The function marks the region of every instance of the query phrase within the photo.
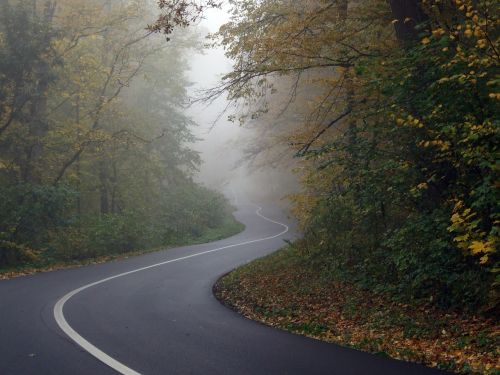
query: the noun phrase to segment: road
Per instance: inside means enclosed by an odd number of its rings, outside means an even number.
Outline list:
[[[212,295],[212,286],[221,275],[244,263],[267,254],[283,246],[283,239],[292,238],[292,231],[285,232],[286,219],[278,209],[265,206],[260,217],[253,205],[241,204],[235,215],[247,228],[234,237],[213,243],[172,249],[109,263],[28,276],[0,282],[0,375],[49,374],[147,374],[242,374],[438,374],[442,372],[416,365],[372,355],[283,332],[246,319],[221,305]]]

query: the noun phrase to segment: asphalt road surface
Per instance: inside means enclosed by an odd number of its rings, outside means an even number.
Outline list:
[[[114,374],[235,374],[437,374],[441,372],[416,365],[372,355],[283,332],[246,319],[221,305],[212,295],[212,286],[221,275],[244,263],[267,254],[283,246],[283,239],[292,239],[293,233],[286,228],[287,219],[275,208],[264,206],[261,217],[252,204],[241,204],[235,215],[246,226],[245,231],[231,238],[217,242],[162,251],[111,263],[33,275],[0,282],[0,375],[48,374],[89,375]]]

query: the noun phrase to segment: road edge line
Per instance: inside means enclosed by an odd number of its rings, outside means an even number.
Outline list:
[[[77,294],[87,289],[109,281],[118,278],[168,264],[207,254],[221,251],[226,249],[269,240],[276,238],[288,232],[289,228],[286,224],[273,220],[261,214],[262,207],[258,206],[255,214],[270,222],[285,227],[283,231],[275,235],[259,239],[251,240],[235,244],[225,246],[170,260],[118,274],[83,286],[72,291],[66,294],[56,302],[53,309],[53,313],[55,320],[59,327],[69,338],[94,357],[116,371],[124,375],[141,375],[140,373],[128,367],[110,356],[89,342],[71,327],[64,317],[63,309],[66,302]]]

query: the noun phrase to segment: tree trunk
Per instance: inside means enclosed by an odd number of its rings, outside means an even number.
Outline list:
[[[44,150],[43,139],[48,130],[48,125],[45,117],[47,109],[47,92],[49,88],[50,80],[50,62],[43,58],[35,67],[35,74],[39,78],[35,94],[31,100],[29,130],[32,141],[27,156],[26,168],[24,174],[24,178],[26,182],[37,184],[42,183],[42,176],[40,162],[42,158]],[[47,1],[43,16],[43,21],[49,25],[51,24],[55,13],[55,2]],[[43,45],[49,50],[52,38],[50,28],[44,36]],[[32,1],[32,10],[35,17],[42,17],[38,15],[36,0]]]
[[[358,134],[358,128],[356,120],[353,118],[348,117],[347,139],[349,156],[349,169],[348,173],[350,174],[351,181],[356,181],[356,161],[358,157],[356,149]],[[345,94],[346,108],[345,112],[352,112],[354,108],[354,84],[352,74],[352,68],[344,68],[344,78]],[[345,25],[349,15],[349,0],[341,0],[338,5],[339,9],[339,17],[341,25]]]
[[[118,176],[117,169],[116,161],[113,161],[112,166],[111,188],[111,210],[113,214],[119,213],[118,212],[117,189]]]
[[[81,194],[82,194],[81,189],[81,167],[80,160],[81,156],[80,153],[77,157],[76,164],[76,173],[77,177],[76,181],[77,187],[77,212],[80,217],[81,214],[82,201]],[[79,137],[80,131],[80,98],[78,95],[77,99],[76,108],[76,122],[78,129],[77,138],[79,141],[80,135]]]
[[[101,214],[108,214],[109,212],[108,186],[108,175],[107,166],[105,161],[101,160],[99,163],[99,171],[100,189],[99,187],[100,195],[100,208]]]

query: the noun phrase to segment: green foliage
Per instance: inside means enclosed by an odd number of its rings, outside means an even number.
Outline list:
[[[300,244],[306,257],[320,269],[327,269],[331,277],[342,277],[377,291],[391,291],[397,299],[430,301],[442,307],[494,309],[498,304],[498,261],[499,201],[498,188],[499,100],[498,87],[499,13],[492,1],[463,0],[410,2],[411,6],[399,8],[381,0],[357,2],[348,0],[333,2],[320,0],[316,2],[245,1],[234,3],[233,21],[222,27],[219,33],[220,42],[235,62],[233,71],[226,75],[218,89],[227,89],[230,98],[243,101],[255,115],[275,105],[272,94],[291,81],[290,92],[283,113],[293,106],[301,109],[293,119],[299,126],[290,125],[287,141],[302,160],[298,169],[303,175],[303,191],[293,197],[296,212],[306,235]],[[414,29],[417,20],[425,21]],[[400,32],[394,35],[394,24]]]
[[[143,29],[153,16],[151,4],[144,0],[131,2],[87,0],[58,0],[56,10],[54,1],[33,2],[3,1],[0,12],[0,268],[49,265],[55,262],[68,262],[165,246],[189,243],[235,233],[240,227],[234,223],[228,203],[222,196],[195,183],[192,177],[200,163],[200,156],[188,146],[196,140],[191,129],[196,124],[183,112],[187,99],[187,51],[199,43],[190,31],[176,35],[178,43],[165,45],[164,38],[155,38]]]
[[[39,260],[40,251],[47,243],[47,233],[61,225],[65,225],[68,216],[67,212],[70,207],[75,193],[65,187],[55,187],[25,184],[5,185],[0,185],[0,266],[14,267],[25,264],[33,264]]]
[[[12,241],[17,241],[36,247],[45,241],[44,236],[47,231],[60,225],[63,225],[67,219],[67,212],[71,207],[75,194],[73,191],[63,186],[54,187],[50,186],[23,184],[7,185],[0,185],[0,234],[5,240]]]
[[[52,69],[41,71],[40,66],[49,60],[55,63],[51,49],[51,38],[56,35],[50,24],[40,16],[34,15],[32,10],[25,4],[9,5],[9,2],[3,2],[0,8],[0,102],[9,101],[14,108],[0,107],[0,118],[11,109],[20,110],[29,99],[38,94],[36,90],[38,82],[46,76],[55,79]]]
[[[215,228],[226,231],[221,235],[225,236],[238,232],[240,228],[234,228],[232,220],[227,221],[231,214],[229,207],[223,197],[202,187],[189,187],[197,192],[177,191],[176,195],[166,193],[155,209],[154,206],[147,210],[131,210],[116,214],[107,214],[97,218],[91,215],[76,218],[77,221],[65,227],[61,227],[51,233],[50,250],[49,255],[57,259],[67,260],[78,259],[86,259],[113,254],[121,254],[136,250],[184,244],[194,242],[205,237],[210,230]]]
[[[16,267],[20,265],[32,264],[37,262],[39,258],[38,254],[34,251],[22,245],[20,245],[14,242],[6,241],[0,238],[0,266],[11,267]]]
[[[222,195],[192,184],[187,184],[184,189],[172,189],[163,195],[161,201],[148,208],[138,207],[120,213],[100,215],[91,214],[79,215],[75,210],[77,194],[66,187],[33,186],[24,184],[15,186],[2,187],[0,205],[0,267],[4,268],[92,259],[98,257],[123,254],[133,251],[204,241],[216,240],[238,232],[242,229],[231,217],[232,210]]]
[[[485,270],[478,264],[454,249],[452,239],[447,231],[448,219],[447,212],[436,210],[425,215],[415,214],[411,216],[396,230],[388,235],[383,248],[389,254],[394,283],[392,287],[393,291],[402,296],[410,296],[415,299],[426,298],[442,307],[458,307],[463,304],[467,306],[484,306],[488,301],[488,295],[489,289],[484,287],[491,281],[491,274]],[[386,278],[380,278],[379,282],[383,285]]]
[[[499,206],[498,185],[499,103],[496,95],[498,59],[494,52],[498,44],[498,33],[492,25],[498,25],[498,14],[487,4],[465,7],[466,11],[457,9],[461,4],[439,8],[429,4],[429,38],[424,35],[422,42],[382,57],[362,58],[354,70],[362,83],[364,101],[370,105],[356,104],[351,119],[355,132],[329,140],[323,147],[309,152],[308,157],[323,159],[321,175],[331,174],[332,185],[341,184],[341,188],[318,200],[306,225],[309,247],[316,245],[318,256],[329,264],[332,274],[358,282],[361,286],[379,291],[391,291],[396,299],[423,299],[444,307],[493,309],[498,303],[498,224]]]

